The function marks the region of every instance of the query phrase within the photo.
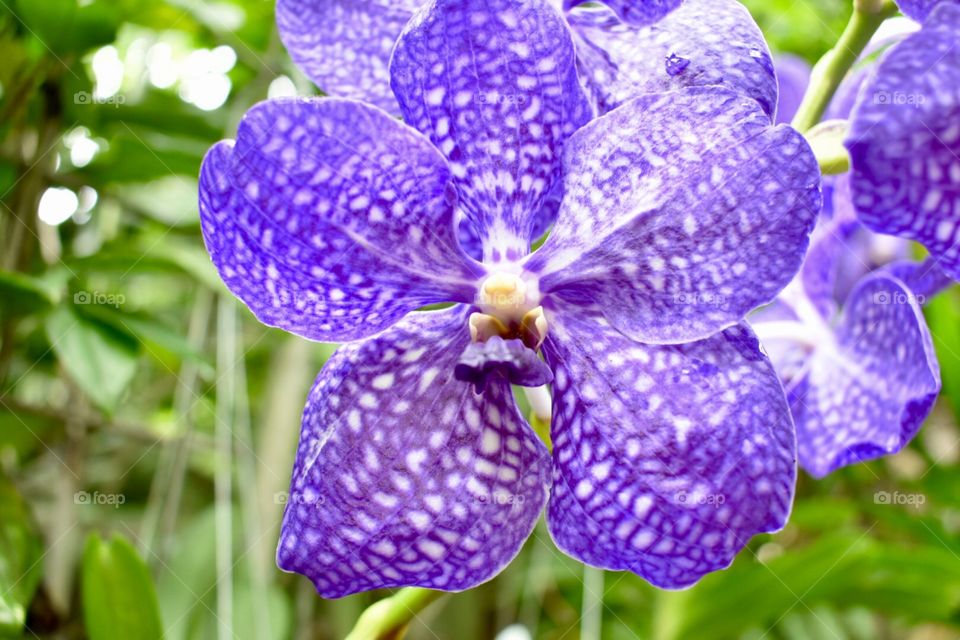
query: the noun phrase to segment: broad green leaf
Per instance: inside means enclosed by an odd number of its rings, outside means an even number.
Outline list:
[[[29,33],[42,42],[45,47],[58,51],[62,51],[57,40],[70,30],[78,7],[77,0],[44,0],[39,2],[35,0],[16,0],[15,11]]]
[[[197,180],[182,176],[166,176],[147,183],[131,183],[118,186],[115,190],[125,205],[134,207],[168,227],[199,226],[199,214],[197,198],[198,186]]]
[[[68,50],[82,52],[92,48],[107,45],[115,40],[120,22],[120,17],[118,12],[112,4],[113,0],[99,0],[88,3],[81,3],[74,16],[72,27],[69,33],[63,35],[63,47]]]
[[[59,424],[58,420],[45,416],[40,416],[20,411],[11,411],[0,404],[0,456],[4,455],[5,451],[13,451],[17,457],[22,458],[39,449]]]
[[[801,593],[806,606],[841,601],[847,606],[863,606],[890,615],[912,620],[949,621],[960,606],[960,564],[952,550],[939,545],[905,547],[872,539],[867,531],[827,534],[804,548],[792,548],[765,563],[758,562],[750,552],[744,551],[731,569],[706,576],[696,587],[683,592],[664,593],[656,610],[655,637],[659,640],[704,637],[734,637],[755,626],[768,627],[797,605]]]
[[[117,330],[146,345],[149,353],[159,356],[158,350],[173,355],[182,360],[198,365],[202,375],[209,378],[214,375],[214,367],[206,357],[191,346],[180,332],[174,330],[155,319],[143,314],[126,313],[115,307],[107,305],[92,305],[84,309],[84,315],[109,325]]]
[[[145,182],[156,178],[176,175],[196,177],[199,173],[200,165],[209,143],[191,138],[176,138],[148,131],[125,128],[110,139],[109,151],[98,156],[84,172],[85,178],[95,183]]]
[[[48,282],[20,273],[0,270],[0,317],[22,316],[47,309],[54,305],[57,301],[57,291]]]
[[[19,637],[26,620],[27,609],[42,575],[41,568],[42,544],[30,518],[26,505],[14,486],[0,475],[0,638]]]
[[[60,307],[46,319],[46,331],[52,347],[64,369],[97,406],[110,414],[114,411],[136,371],[138,352],[136,343],[127,336],[106,325],[76,313],[67,307]]]
[[[98,534],[92,533],[88,538],[84,549],[82,565],[82,597],[85,628],[90,640],[112,640],[120,637],[126,640],[157,640],[163,635],[155,588],[148,568],[131,544],[117,533],[108,541],[102,540]]]
[[[44,47],[56,53],[80,53],[89,49],[111,43],[115,39],[120,20],[118,12],[107,0],[79,3],[75,0],[17,0],[16,7],[18,15],[31,34],[43,43]]]

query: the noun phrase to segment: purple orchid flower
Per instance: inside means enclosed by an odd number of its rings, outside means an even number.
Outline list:
[[[923,22],[931,13],[936,5],[941,4],[956,3],[956,0],[896,0],[896,4],[905,15],[919,22]]]
[[[860,221],[874,231],[904,237],[924,244],[950,277],[960,280],[960,137],[960,4],[944,0],[935,6],[931,3],[901,3],[902,9],[918,17],[930,11],[920,30],[885,52],[874,75],[861,92],[852,114],[849,136],[845,142],[851,157],[851,185],[853,201]]]
[[[802,269],[774,304],[751,317],[751,325],[760,337],[784,383],[797,431],[800,466],[817,478],[844,466],[898,452],[911,441],[932,409],[942,383],[932,339],[920,306],[951,282],[932,259],[920,264],[900,260],[877,269],[878,245],[890,243],[862,227],[842,205],[820,220]],[[839,196],[834,200],[844,204],[847,181],[845,175],[837,181]],[[855,279],[853,287],[844,284]]]
[[[603,113],[640,94],[679,89],[683,87],[721,85],[753,96],[771,116],[776,105],[776,86],[770,82],[774,73],[769,51],[762,34],[746,9],[736,0],[614,0],[583,6],[581,0],[564,0],[564,15],[573,36],[581,79],[598,112]],[[331,95],[361,99],[396,114],[402,113],[390,88],[389,60],[397,38],[415,11],[429,2],[423,0],[277,0],[277,25],[290,56],[305,74]]]
[[[787,126],[772,127],[769,114],[752,98],[719,86],[644,95],[595,120],[578,80],[573,39],[560,11],[539,0],[437,0],[413,17],[396,43],[390,67],[391,84],[407,125],[375,107],[345,98],[267,101],[249,110],[234,142],[220,142],[205,157],[200,182],[202,228],[209,252],[224,282],[263,322],[314,340],[346,341],[321,371],[308,398],[277,555],[279,567],[307,575],[325,598],[381,587],[416,585],[456,592],[493,578],[519,551],[546,506],[548,531],[562,550],[587,564],[634,572],[657,586],[679,589],[728,564],[754,534],[781,529],[790,511],[795,480],[795,435],[780,382],[742,317],[775,297],[799,267],[820,202],[818,166],[803,137]],[[509,384],[540,384],[553,378],[552,455],[519,413]],[[543,246],[529,254],[537,213],[563,180],[557,221]],[[482,240],[482,263],[465,254],[457,238],[458,214],[466,216]],[[443,301],[456,304],[438,311],[415,311]]]

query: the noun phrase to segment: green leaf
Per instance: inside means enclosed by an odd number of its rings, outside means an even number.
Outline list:
[[[99,320],[147,346],[147,351],[154,355],[158,355],[157,350],[177,356],[181,360],[197,364],[203,377],[212,378],[215,373],[213,365],[204,355],[193,348],[181,334],[151,317],[143,314],[126,313],[115,307],[104,305],[92,305],[84,309],[83,315]]]
[[[734,637],[754,627],[768,628],[794,607],[811,606],[821,603],[842,602],[848,607],[863,606],[888,615],[916,621],[949,621],[960,605],[960,566],[953,551],[940,545],[905,545],[875,541],[867,533],[852,531],[827,535],[804,548],[792,548],[765,563],[759,563],[750,552],[743,552],[731,569],[709,575],[693,588],[683,592],[664,593],[656,610],[655,637],[659,640],[704,637]]]
[[[35,312],[45,310],[56,304],[58,298],[56,289],[45,281],[20,273],[0,270],[0,316],[5,317],[28,315]]]
[[[32,35],[42,42],[45,47],[56,53],[81,52],[113,42],[120,23],[119,13],[108,1],[103,0],[86,3],[79,7],[77,0],[17,0],[16,10],[20,19]]]
[[[108,151],[98,156],[84,172],[85,178],[93,183],[106,184],[128,182],[144,182],[160,177],[175,175],[197,176],[208,143],[192,138],[176,138],[147,131],[126,128],[110,139]]]
[[[120,23],[120,17],[118,12],[112,4],[113,0],[101,0],[79,6],[74,16],[72,28],[68,34],[62,34],[63,47],[68,50],[81,52],[109,44],[115,40]]]
[[[19,637],[25,624],[27,610],[41,577],[42,545],[23,499],[8,480],[0,476],[0,637]]]
[[[98,534],[94,533],[88,537],[84,551],[82,565],[82,597],[85,628],[90,640],[112,640],[119,637],[128,640],[155,640],[163,635],[156,592],[149,570],[132,545],[116,533],[109,541],[102,540]]]
[[[46,47],[56,50],[61,50],[57,45],[57,40],[70,29],[78,7],[76,0],[45,0],[41,3],[34,0],[16,0],[15,9],[18,17],[30,33],[41,41]]]
[[[19,458],[23,458],[31,454],[40,447],[61,423],[50,416],[36,415],[21,411],[9,410],[0,404],[0,456],[5,455],[9,451]]]
[[[87,317],[80,315],[65,307],[60,307],[47,318],[45,328],[53,349],[63,367],[76,383],[98,407],[110,414],[114,411],[136,371],[138,352],[136,343],[123,333]]]

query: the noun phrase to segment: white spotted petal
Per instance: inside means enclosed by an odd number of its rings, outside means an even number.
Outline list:
[[[920,242],[938,259],[943,270],[954,279],[960,279],[960,4],[944,0],[935,6],[920,31],[907,37],[884,53],[875,72],[861,90],[851,116],[851,125],[846,143],[851,159],[850,183],[853,201],[859,220],[874,231]]]
[[[537,222],[536,217],[559,176],[561,151],[567,138],[591,117],[590,107],[577,79],[573,42],[566,21],[555,7],[541,0],[491,0],[479,3],[468,0],[435,0],[413,18],[399,38],[391,63],[391,83],[406,121],[427,135],[449,160],[460,193],[462,210],[482,241],[486,261],[516,260],[527,253]]]
[[[455,196],[447,163],[425,137],[374,107],[343,99],[265,101],[251,109],[241,122],[236,143],[220,142],[205,157],[200,178],[200,212],[204,239],[212,259],[226,285],[264,322],[311,339],[333,341],[356,339],[376,333],[422,305],[450,301],[470,301],[473,297],[478,266],[460,250],[454,226]]]
[[[509,384],[501,379],[489,381],[483,394],[476,394],[472,386],[453,378],[454,367],[469,338],[464,330],[467,309],[456,307],[442,311],[415,313],[377,337],[341,347],[320,373],[308,399],[277,556],[279,567],[309,576],[323,597],[337,597],[376,588],[412,585],[451,591],[468,589],[495,576],[517,553],[532,530],[547,499],[550,466],[549,453],[517,411]]]
[[[398,107],[389,86],[388,63],[396,38],[417,8],[424,3],[419,0],[277,0],[276,19],[280,37],[297,66],[324,91],[334,96],[361,99],[393,113],[398,113]]]
[[[801,135],[786,125],[774,126],[755,100],[712,86],[642,96],[587,124],[570,139],[564,154],[565,193],[554,229],[544,245],[527,260],[526,269],[541,274],[540,289],[557,301],[553,304],[596,304],[617,329],[638,340],[650,343],[679,343],[704,338],[743,319],[749,311],[772,300],[799,269],[821,204],[819,166]]]
[[[788,395],[798,434],[800,465],[815,477],[822,477],[843,466],[898,452],[911,441],[932,409],[941,387],[940,373],[932,339],[915,292],[884,269],[862,279],[845,303],[834,340],[820,344],[810,356],[803,375],[790,383]]]
[[[777,82],[770,53],[761,31],[746,8],[736,0],[685,0],[677,9],[662,19],[647,26],[638,27],[622,22],[611,9],[597,5],[577,7],[567,14],[574,36],[582,82],[602,114],[639,95],[698,86],[719,86],[757,100],[769,115],[773,115],[777,102]]]
[[[660,588],[680,588],[692,585],[706,573],[727,567],[754,534],[779,530],[785,523],[791,507],[796,477],[796,444],[792,421],[777,377],[750,330],[742,324],[702,341],[670,346],[644,345],[624,337],[601,318],[566,314],[544,346],[546,360],[554,367],[553,437],[554,481],[546,516],[550,533],[560,549],[587,564],[608,569],[632,571]]]

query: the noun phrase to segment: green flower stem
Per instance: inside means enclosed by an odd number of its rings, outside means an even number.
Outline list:
[[[422,610],[445,594],[444,592],[419,588],[408,587],[400,590],[391,596],[373,604],[362,613],[353,629],[345,640],[398,640],[403,637],[410,622]]]
[[[804,134],[817,160],[823,175],[835,175],[845,173],[850,170],[850,157],[843,143],[849,131],[849,123],[845,120],[827,120],[816,125]]]
[[[835,46],[820,59],[813,70],[809,87],[792,122],[793,127],[802,132],[806,132],[818,123],[841,82],[863,51],[876,31],[885,20],[896,14],[897,9],[892,0],[855,0],[853,14]]]

